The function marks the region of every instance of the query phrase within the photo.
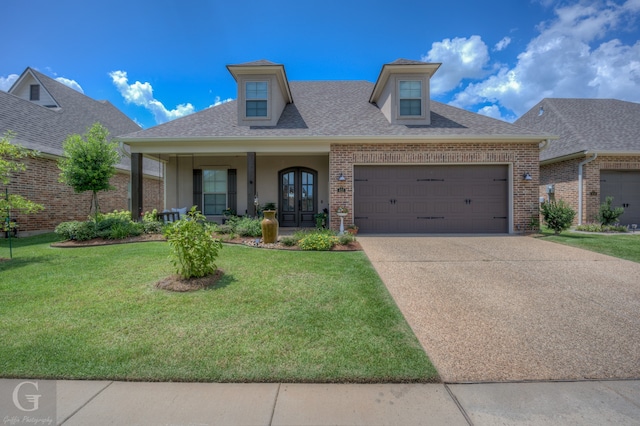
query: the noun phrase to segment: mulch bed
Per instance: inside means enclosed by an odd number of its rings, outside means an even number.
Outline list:
[[[99,246],[119,244],[154,241],[167,241],[162,234],[144,234],[143,235],[121,239],[110,239],[96,238],[89,240],[83,241],[69,240],[60,242],[52,243],[50,247],[59,247],[63,248],[76,247],[82,247]]]
[[[162,234],[145,234],[139,236],[113,240],[98,238],[82,241],[69,240],[50,244],[53,247],[65,248],[80,247],[86,247],[119,244],[140,242],[159,241],[167,241]],[[286,246],[280,242],[273,244],[263,244],[260,239],[256,238],[239,237],[232,239],[226,239],[220,235],[213,236],[221,239],[223,243],[246,245],[252,247],[283,250],[301,250],[296,246]],[[333,247],[331,251],[361,251],[362,249],[359,242],[355,241],[345,245],[337,245]]]
[[[219,280],[224,274],[224,270],[218,269],[214,274],[199,278],[184,279],[177,275],[173,275],[163,279],[155,283],[156,288],[169,291],[180,292],[187,292],[200,290],[202,289],[214,287]]]

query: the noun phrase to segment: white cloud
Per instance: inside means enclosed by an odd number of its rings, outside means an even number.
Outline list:
[[[234,100],[233,98],[228,98],[223,100],[220,96],[215,96],[213,104],[209,106],[209,108],[217,106]]]
[[[108,73],[114,84],[125,100],[125,102],[144,107],[153,113],[156,123],[160,124],[192,113],[196,110],[191,103],[177,105],[173,110],[168,110],[162,103],[153,97],[153,88],[149,82],[142,83],[138,81],[132,84],[128,84],[127,72],[119,70]]]
[[[425,57],[424,55],[421,59],[427,62],[441,62],[442,64],[440,68],[431,80],[431,91],[435,94],[443,93],[453,89],[459,86],[463,79],[474,79],[481,78],[487,74],[486,66],[489,61],[489,56],[488,49],[486,45],[479,36],[474,35],[469,38],[464,38],[444,39],[443,41],[433,43],[431,49]]]
[[[497,105],[490,105],[481,108],[477,112],[482,115],[489,117],[498,119],[502,119],[502,115],[500,109]]]
[[[15,74],[11,74],[6,77],[0,76],[0,90],[7,91],[19,77],[19,75]]]
[[[79,92],[84,94],[84,92],[81,86],[74,80],[69,79],[62,77],[57,77],[55,80]]]
[[[556,18],[538,25],[539,35],[530,41],[525,50],[518,55],[516,64],[510,67],[503,65],[486,77],[466,84],[454,97],[450,104],[471,109],[482,104],[492,103],[502,107],[498,109],[479,108],[487,114],[495,117],[496,111],[508,110],[514,113],[502,118],[510,121],[527,111],[544,97],[573,97],[616,98],[640,103],[640,40],[630,46],[611,36],[612,32],[627,29],[630,23],[637,19],[640,11],[640,0],[629,0],[620,5],[609,2],[578,3],[555,9]],[[481,56],[486,53],[482,49]]]
[[[511,38],[507,36],[506,36],[497,43],[494,47],[494,51],[501,51],[505,49],[511,42]]]

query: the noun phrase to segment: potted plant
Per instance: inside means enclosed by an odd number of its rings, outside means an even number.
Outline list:
[[[355,236],[356,235],[357,235],[359,228],[358,226],[354,224],[351,224],[346,227],[346,232],[347,232]]]
[[[343,206],[341,206],[337,208],[336,212],[339,217],[345,217],[348,213],[348,209],[345,207]]]

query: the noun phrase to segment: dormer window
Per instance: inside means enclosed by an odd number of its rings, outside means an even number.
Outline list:
[[[268,82],[264,81],[251,81],[246,83],[245,93],[246,95],[246,117],[268,117]]]
[[[439,67],[440,63],[428,63],[403,59],[399,59],[391,63],[383,65],[382,69],[371,94],[369,101],[377,106],[390,124],[395,125],[422,126],[431,124],[430,97],[430,79]]]
[[[401,80],[399,83],[399,113],[400,117],[420,117],[422,114],[422,81],[418,80]]]

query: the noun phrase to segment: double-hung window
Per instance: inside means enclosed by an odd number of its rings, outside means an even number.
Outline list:
[[[399,81],[399,115],[402,117],[411,117],[416,116],[418,117],[422,115],[422,81],[418,80]]]
[[[208,169],[203,171],[202,180],[203,178],[203,205],[204,215],[222,215],[224,210],[227,208],[227,170],[223,169]]]
[[[251,82],[246,82],[245,90],[246,104],[246,117],[267,117],[268,91],[268,83],[265,81],[255,81]]]

